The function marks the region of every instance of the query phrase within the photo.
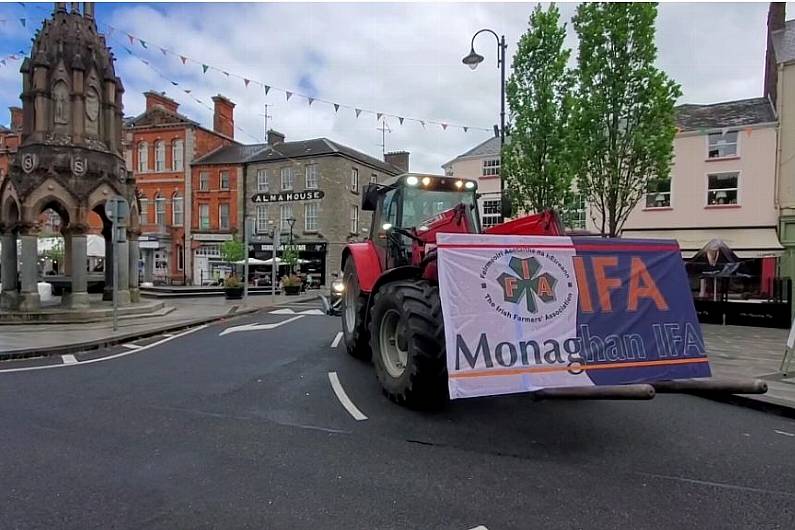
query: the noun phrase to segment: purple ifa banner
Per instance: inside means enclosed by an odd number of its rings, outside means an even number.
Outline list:
[[[477,234],[440,234],[438,238],[439,281],[445,327],[450,397],[458,398],[532,391],[550,387],[630,384],[672,379],[710,377],[710,370],[679,247],[675,241],[491,235]]]

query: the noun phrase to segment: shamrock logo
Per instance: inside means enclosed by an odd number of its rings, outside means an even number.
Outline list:
[[[500,275],[497,280],[503,290],[504,299],[506,302],[519,303],[525,296],[527,309],[531,314],[537,311],[536,297],[545,303],[556,300],[554,288],[557,282],[553,276],[546,272],[538,274],[541,266],[537,259],[533,257],[523,259],[511,256],[508,267],[517,274],[506,273]]]

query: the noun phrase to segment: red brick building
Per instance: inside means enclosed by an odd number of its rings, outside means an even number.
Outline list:
[[[1,185],[8,172],[11,158],[16,152],[20,142],[22,127],[22,109],[18,107],[10,107],[11,121],[9,127],[0,126],[0,183]]]
[[[226,145],[235,144],[234,133],[233,103],[222,96],[213,97],[215,105],[212,131],[178,112],[179,104],[161,93],[150,91],[144,94],[146,98],[146,110],[140,115],[127,121],[125,125],[126,148],[125,153],[128,166],[135,174],[142,234],[140,238],[142,280],[158,283],[192,284],[192,245],[198,246],[192,235],[192,219],[200,213],[194,210],[198,199],[191,176],[191,164],[201,157]],[[201,190],[202,203],[225,201],[236,203],[231,197],[232,189],[220,189],[218,179],[210,191]]]

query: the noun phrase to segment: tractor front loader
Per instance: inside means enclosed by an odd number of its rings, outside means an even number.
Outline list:
[[[479,220],[476,182],[449,177],[417,174],[402,174],[385,183],[370,183],[362,195],[362,210],[373,212],[368,240],[347,245],[342,254],[342,301],[340,309],[345,346],[349,354],[363,360],[371,360],[384,393],[393,401],[414,408],[438,407],[450,398],[445,326],[439,283],[437,237],[441,234],[484,234],[504,243],[506,236],[526,236],[559,237],[565,235],[557,215],[551,211],[522,217],[483,230]],[[686,379],[612,385],[541,388],[533,393],[537,399],[650,399],[658,392],[726,393],[765,393],[767,384],[759,380],[717,381],[711,379]],[[525,324],[524,329],[528,335],[533,335],[533,324]],[[586,370],[590,363],[583,358],[581,362]]]

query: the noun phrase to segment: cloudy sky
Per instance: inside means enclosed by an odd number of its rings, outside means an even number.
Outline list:
[[[386,136],[386,150],[409,150],[413,170],[439,173],[441,164],[487,138],[491,133],[473,128],[491,128],[499,119],[499,73],[496,67],[494,38],[481,34],[474,47],[487,59],[475,72],[461,64],[473,33],[484,26],[506,35],[509,56],[515,52],[517,39],[525,30],[533,3],[399,4],[332,3],[322,4],[120,4],[97,4],[97,16],[101,32],[116,27],[110,41],[118,57],[117,72],[125,83],[125,114],[136,115],[144,109],[144,90],[164,91],[182,104],[179,111],[211,128],[213,112],[192,98],[211,104],[210,96],[221,93],[235,101],[236,138],[245,143],[262,142],[264,105],[269,103],[270,126],[286,134],[288,140],[325,136],[375,156],[381,156],[381,135],[375,115],[363,113],[357,120],[353,109],[341,108],[336,114],[332,106],[296,96],[287,101],[284,93],[272,89],[266,97],[263,88],[211,69],[203,74],[201,65],[190,61],[183,65],[178,55],[161,54],[162,47],[234,74],[305,95],[373,111],[474,127],[467,132],[456,129],[389,119],[390,132]],[[657,27],[659,66],[683,86],[681,102],[706,103],[761,96],[765,50],[767,3],[680,3],[660,5]],[[0,57],[28,48],[33,35],[51,6],[14,3],[0,5]],[[9,61],[0,70],[0,106],[17,105],[20,89],[19,62]],[[559,4],[565,21],[571,18],[576,4]],[[125,32],[147,42],[146,49],[137,41],[131,46]],[[576,49],[576,39],[569,24],[568,46]],[[7,113],[1,113],[0,123],[8,123]],[[126,45],[136,55],[132,56],[123,50]]]

